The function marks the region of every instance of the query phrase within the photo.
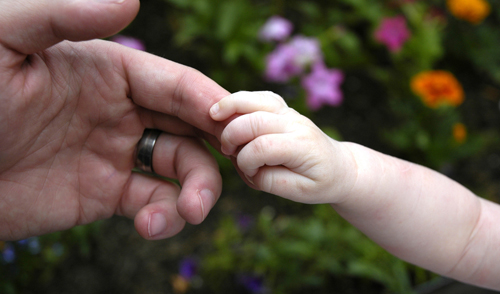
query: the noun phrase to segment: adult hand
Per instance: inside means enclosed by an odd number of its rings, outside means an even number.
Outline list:
[[[182,229],[186,221],[196,224],[201,222],[215,203],[221,191],[221,179],[216,162],[198,137],[214,142],[215,124],[208,115],[210,106],[229,93],[197,71],[164,59],[114,43],[100,40],[83,41],[109,36],[119,31],[135,17],[139,7],[139,0],[2,0],[0,7],[0,240],[13,240],[60,230],[119,214],[134,218],[137,231],[146,239],[160,239],[174,235]],[[169,182],[133,172],[135,147],[145,128],[156,128],[165,132],[159,138],[153,153],[153,166],[159,175],[179,179],[182,189]]]

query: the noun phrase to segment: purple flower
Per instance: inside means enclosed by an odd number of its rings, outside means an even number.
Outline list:
[[[22,248],[26,248],[31,254],[35,255],[41,252],[41,248],[40,243],[38,237],[32,237],[30,238],[29,238],[17,241],[17,245],[18,243]]]
[[[267,64],[265,75],[268,80],[274,82],[286,82],[292,77],[301,73],[303,68],[295,64],[294,59],[296,55],[296,49],[287,44],[281,44],[272,52],[267,56],[266,61],[266,66]]]
[[[302,36],[298,35],[293,38],[289,43],[291,47],[295,49],[294,63],[298,66],[302,68],[318,62],[322,60],[323,58],[319,42],[316,38]]]
[[[289,43],[281,44],[272,52],[267,56],[266,63],[267,66],[265,75],[268,80],[274,82],[286,82],[291,78],[302,73],[307,66],[322,61],[322,55],[318,40],[314,38],[310,38],[302,36],[295,36]]]
[[[135,49],[143,51],[146,49],[144,43],[140,40],[135,38],[122,35],[116,35],[110,39],[112,40],[110,41],[116,42],[125,46]]]
[[[188,281],[196,275],[198,270],[198,261],[193,258],[185,258],[180,262],[179,267],[179,275],[181,276]]]
[[[241,285],[245,287],[250,293],[257,294],[263,294],[268,292],[268,290],[264,285],[264,281],[262,277],[254,275],[255,274],[243,274],[239,276],[238,281]]]
[[[33,237],[28,239],[28,249],[31,254],[35,255],[41,252],[41,248],[39,240],[37,237]]]
[[[391,52],[396,52],[400,51],[405,42],[411,37],[411,33],[407,27],[405,18],[402,16],[397,16],[392,18],[384,18],[374,34],[375,39],[379,42],[385,44]]]
[[[28,244],[29,240],[30,239],[24,239],[17,241],[18,244],[22,246],[24,246]]]
[[[288,20],[282,17],[278,16],[273,16],[269,18],[260,30],[259,34],[259,38],[264,41],[270,42],[271,41],[282,41],[289,37],[293,29],[293,24]]]
[[[307,95],[307,105],[312,110],[317,110],[325,104],[335,106],[340,105],[343,99],[343,95],[340,89],[340,85],[343,81],[344,77],[343,73],[339,70],[326,68],[323,62],[317,62],[312,68],[311,73],[302,79],[302,85],[306,91]]]
[[[255,221],[254,217],[250,215],[240,215],[239,217],[238,215],[237,221],[239,229],[244,232],[248,231],[253,225]]]
[[[5,263],[13,263],[16,257],[15,251],[13,245],[9,243],[6,243],[3,249],[2,253],[2,257]]]

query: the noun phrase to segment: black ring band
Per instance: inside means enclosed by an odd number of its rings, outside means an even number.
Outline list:
[[[136,154],[137,154],[136,161],[136,167],[145,172],[154,173],[153,164],[153,152],[157,139],[161,133],[161,131],[154,129],[145,129],[143,135],[137,145]]]

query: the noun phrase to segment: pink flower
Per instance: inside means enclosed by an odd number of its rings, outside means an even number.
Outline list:
[[[340,86],[344,79],[343,73],[339,70],[326,68],[323,62],[317,62],[312,68],[311,73],[302,79],[302,85],[307,94],[307,105],[312,110],[318,110],[325,104],[333,106],[339,106],[343,99],[343,95]]]
[[[307,37],[299,35],[293,38],[290,42],[290,46],[294,48],[296,52],[294,58],[294,63],[299,66],[303,68],[310,65],[315,63],[321,61],[323,58],[319,42],[316,38]]]
[[[267,56],[266,61],[266,71],[265,75],[268,80],[274,82],[286,82],[292,77],[301,73],[303,68],[295,64],[294,59],[296,55],[296,49],[287,44],[281,44],[272,52]]]
[[[135,38],[122,35],[116,35],[111,38],[111,41],[116,42],[125,46],[135,49],[143,51],[146,49],[144,43],[140,40]]]
[[[293,29],[293,24],[285,18],[278,16],[274,16],[269,18],[265,24],[264,24],[259,33],[259,38],[264,41],[282,41],[289,37]]]
[[[323,59],[322,54],[318,40],[314,38],[310,38],[302,36],[296,36],[289,42],[285,44],[281,44],[272,52],[267,56],[266,63],[266,77],[269,81],[278,82],[286,82],[291,78],[302,73],[306,67]]]
[[[411,33],[407,27],[405,18],[402,16],[397,16],[392,18],[384,18],[374,34],[375,39],[379,42],[385,44],[391,52],[396,52],[400,51],[405,42],[411,37]]]

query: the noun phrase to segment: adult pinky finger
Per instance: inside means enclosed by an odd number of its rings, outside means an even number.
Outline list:
[[[185,224],[185,220],[177,213],[176,203],[180,192],[180,188],[176,184],[142,174],[137,173],[133,173],[130,179],[126,190],[117,209],[117,214],[127,216],[125,217],[134,218],[134,222],[137,232],[144,238],[150,240],[155,240],[167,238],[175,235],[181,231]]]
[[[153,161],[154,171],[158,174],[162,176],[179,180],[182,187],[177,200],[177,210],[180,216],[188,222],[192,224],[199,224],[206,218],[209,212],[215,204],[221,193],[222,185],[222,181],[217,162],[213,156],[202,141],[197,138],[178,136],[162,133],[158,139],[153,154]]]

